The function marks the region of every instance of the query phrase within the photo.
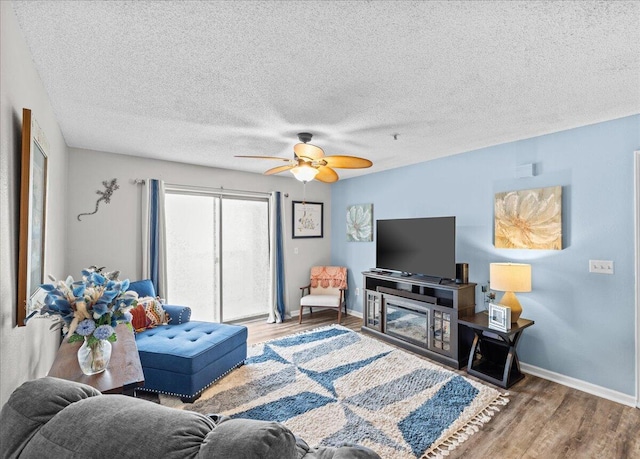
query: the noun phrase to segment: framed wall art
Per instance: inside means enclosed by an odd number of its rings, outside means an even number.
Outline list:
[[[350,242],[369,242],[373,240],[373,204],[359,204],[357,205],[352,205],[347,207],[346,223],[347,241]]]
[[[23,326],[30,298],[37,292],[44,279],[45,233],[47,181],[47,153],[49,146],[43,132],[36,121],[32,116],[31,110],[24,108],[23,113],[21,154],[20,199],[20,227],[18,258],[18,296],[16,320],[18,326]]]
[[[488,327],[492,329],[507,332],[511,327],[511,309],[508,307],[493,303],[489,303],[488,314]]]
[[[298,201],[292,201],[292,224],[293,222],[292,235],[293,238],[323,238],[323,203]]]
[[[497,193],[495,197],[495,248],[562,250],[562,186],[557,186],[543,188]]]

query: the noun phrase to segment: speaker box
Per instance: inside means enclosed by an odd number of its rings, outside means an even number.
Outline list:
[[[467,284],[468,282],[468,274],[469,268],[468,263],[457,263],[456,266],[456,284]]]

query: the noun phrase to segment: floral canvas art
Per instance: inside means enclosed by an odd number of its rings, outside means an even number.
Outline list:
[[[369,242],[373,240],[373,204],[360,204],[358,205],[352,205],[347,207],[346,223],[347,237],[347,241],[354,242]]]
[[[497,193],[495,197],[495,248],[532,249],[562,250],[562,186]]]

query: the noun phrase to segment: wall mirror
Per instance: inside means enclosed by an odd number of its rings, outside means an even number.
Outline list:
[[[46,211],[47,173],[47,158],[48,144],[43,132],[36,121],[32,116],[31,109],[23,109],[21,155],[20,196],[20,227],[18,262],[18,295],[16,320],[18,326],[23,326],[33,296],[37,293],[44,279],[45,219]]]

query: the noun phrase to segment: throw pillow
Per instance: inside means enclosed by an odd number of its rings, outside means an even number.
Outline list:
[[[149,324],[148,323],[147,328],[152,328],[158,325],[162,325],[168,323],[168,316],[165,311],[160,302],[156,298],[150,297],[138,298],[138,304],[144,307]]]
[[[146,310],[142,304],[138,304],[138,305],[130,310],[130,312],[132,315],[132,319],[131,323],[133,328],[137,332],[143,331],[147,329],[150,323],[149,319],[147,317]]]

